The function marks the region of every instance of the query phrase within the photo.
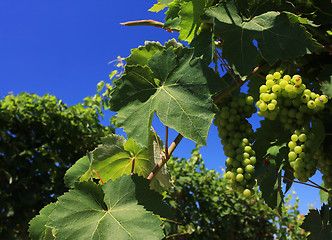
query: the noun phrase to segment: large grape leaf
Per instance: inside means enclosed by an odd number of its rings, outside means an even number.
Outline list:
[[[142,147],[148,147],[148,135],[151,125],[153,116],[155,112],[163,124],[174,129],[185,137],[205,146],[208,132],[210,126],[214,115],[213,110],[213,104],[211,98],[211,90],[208,81],[215,82],[221,81],[219,77],[212,69],[208,68],[206,62],[201,59],[193,59],[194,50],[183,48],[179,52],[170,47],[162,52],[158,52],[149,60],[148,66],[134,65],[126,66],[124,75],[117,81],[111,97],[111,109],[118,112],[117,117],[117,122],[119,127],[123,127],[127,134],[128,138],[132,138]]]
[[[287,12],[282,12],[270,11],[249,19],[243,19],[237,13],[238,11],[233,1],[224,2],[206,11],[207,15],[214,18],[214,33],[223,40],[223,55],[233,69],[244,78],[253,70],[256,65],[256,58],[259,53],[271,66],[278,60],[293,60],[299,57],[313,52],[322,47],[300,23],[299,18],[294,14]],[[253,43],[254,39],[258,44],[257,48]]]
[[[308,214],[306,215],[302,225],[300,227],[304,229],[308,232],[310,232],[310,233],[307,238],[307,239],[311,240],[326,239],[332,239],[332,227],[331,225],[332,221],[331,216],[332,218],[332,210],[328,208],[330,207],[327,205],[323,204],[320,211],[319,212],[316,208],[315,210],[310,209]]]
[[[46,226],[46,225],[49,221],[49,216],[52,212],[55,207],[56,203],[50,203],[40,210],[39,215],[38,215],[32,219],[29,223],[30,227],[29,228],[29,235],[32,240],[51,240],[55,239],[52,233],[52,229],[51,228]]]
[[[156,199],[156,193],[149,189],[149,180],[143,181],[135,175],[131,176],[124,175],[113,182],[111,180],[102,186],[89,182],[82,182],[77,184],[76,188],[69,191],[59,198],[56,207],[50,215],[50,221],[46,225],[57,230],[56,234],[56,238],[65,240],[78,239],[82,240],[89,239],[96,239],[100,240],[107,239],[149,239],[153,240],[158,239],[162,239],[164,235],[161,227],[162,221],[148,209],[155,210],[157,205],[159,204],[158,208],[164,208],[165,206],[160,197]],[[144,194],[139,191],[138,185],[146,184]],[[151,207],[151,201],[142,201],[142,194],[147,199],[155,199]]]
[[[248,19],[266,12],[271,11],[289,11],[294,10],[294,5],[286,0],[235,0],[235,5],[236,3],[237,8],[241,13],[244,16]]]
[[[68,187],[74,187],[75,183],[79,181],[85,181],[91,178],[99,179],[95,171],[98,173],[101,179],[105,182],[110,179],[114,180],[123,175],[130,175],[132,170],[133,162],[134,160],[134,171],[132,171],[140,176],[147,177],[157,163],[161,158],[160,151],[158,144],[153,133],[150,133],[149,138],[149,147],[146,149],[142,149],[131,139],[125,141],[124,137],[117,135],[112,135],[102,138],[102,144],[97,147],[92,153],[90,157],[86,156],[77,161],[66,173],[64,178],[65,182]],[[154,182],[158,180],[165,186],[170,187],[170,178],[168,173],[167,166],[164,166],[154,179],[152,186],[156,189],[158,188],[158,184]],[[158,139],[159,144],[162,149],[162,141]]]

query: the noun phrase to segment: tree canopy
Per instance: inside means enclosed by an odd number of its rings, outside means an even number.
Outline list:
[[[65,192],[66,188],[63,181],[63,176],[68,168],[81,156],[98,145],[101,137],[113,132],[115,128],[103,126],[100,122],[99,106],[88,100],[84,103],[90,107],[85,107],[81,104],[68,106],[54,96],[46,94],[41,96],[24,92],[15,96],[11,93],[0,100],[0,200],[1,204],[0,219],[0,239],[26,239],[28,235],[27,230],[29,220],[45,205],[52,202]]]

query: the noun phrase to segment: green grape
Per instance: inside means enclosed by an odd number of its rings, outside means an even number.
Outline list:
[[[266,84],[265,82],[266,85],[269,89],[273,87],[272,86],[276,83],[271,79],[266,80]]]
[[[296,146],[293,151],[298,154],[300,154],[302,151],[302,147],[300,146]]]
[[[236,181],[238,182],[242,182],[244,179],[244,175],[240,173],[241,174],[237,174],[236,177]]]
[[[271,74],[269,74],[266,76],[266,80],[273,80],[274,78],[275,77]]]
[[[300,140],[298,141],[305,142],[306,142],[307,138],[307,135],[305,133],[301,133],[303,134],[300,134],[298,138]]]
[[[245,189],[243,192],[244,197],[248,198],[251,197],[252,194],[250,190],[249,189]]]
[[[279,94],[281,90],[282,89],[280,85],[277,84],[272,86],[272,91],[275,93]]]
[[[289,84],[288,83],[285,87],[285,91],[288,93],[293,92],[293,88],[294,89],[293,85]]]
[[[283,79],[279,82],[279,87],[280,85],[281,89],[285,89],[285,88],[288,83],[288,81]]]
[[[289,161],[293,161],[297,158],[297,154],[293,151],[290,151],[288,155]]]
[[[276,107],[276,105],[272,103],[270,103],[267,105],[267,109],[271,111],[275,109]]]
[[[264,93],[268,92],[269,88],[265,85],[261,85],[259,91],[260,89],[260,93]]]
[[[291,136],[291,140],[294,142],[298,141],[299,138],[297,134],[294,134]]]
[[[308,108],[311,109],[315,109],[316,108],[316,104],[315,103],[313,100],[309,100],[307,104]]]
[[[274,78],[276,79],[280,79],[281,77],[281,76],[280,72],[275,72],[273,75]]]
[[[238,167],[236,171],[238,174],[242,174],[244,171],[242,170],[244,169],[240,167],[239,168]]]
[[[296,144],[294,141],[290,141],[288,144],[289,149],[292,150],[295,148]]]

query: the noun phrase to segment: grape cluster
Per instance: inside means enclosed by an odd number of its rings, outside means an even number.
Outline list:
[[[295,76],[286,75],[282,76],[281,72],[276,72],[267,75],[265,84],[260,86],[260,98],[256,104],[259,110],[258,115],[266,118],[272,120],[279,118],[283,124],[285,129],[291,131],[291,139],[288,144],[289,151],[288,158],[290,165],[294,170],[294,177],[304,182],[314,175],[316,171],[317,161],[313,159],[314,153],[311,151],[313,142],[315,137],[313,133],[310,133],[310,121],[315,113],[325,108],[325,105],[328,100],[327,96],[317,94],[306,88],[306,85],[303,83],[300,75],[293,75]]]
[[[214,123],[218,128],[219,136],[221,139],[225,156],[227,156],[226,165],[225,177],[230,179],[233,188],[239,192],[243,193],[247,197],[251,196],[253,187],[256,181],[252,178],[255,171],[254,166],[256,162],[255,152],[252,148],[253,136],[254,133],[251,124],[245,119],[251,117],[256,111],[255,105],[253,97],[243,93],[240,93],[232,98],[226,105],[222,106],[221,111],[216,116]]]
[[[256,103],[258,108],[259,108],[258,115],[274,121],[279,116],[280,120],[284,125],[285,128],[289,130],[295,127],[300,128],[305,123],[305,119],[308,119],[307,115],[311,115],[323,109],[328,100],[327,96],[317,94],[306,88],[306,84],[302,83],[302,79],[300,75],[295,75],[292,77],[288,75],[282,76],[280,72],[275,72],[275,73],[267,75],[265,85],[261,85],[259,90],[260,94],[260,100]]]
[[[288,156],[289,161],[291,166],[294,170],[294,177],[298,179],[303,182],[307,182],[309,178],[315,174],[317,162],[313,159],[314,154],[311,152],[312,146],[314,143],[315,136],[314,133],[310,133],[310,127],[303,127],[300,129],[295,130],[291,136],[291,139],[288,144],[289,151]]]

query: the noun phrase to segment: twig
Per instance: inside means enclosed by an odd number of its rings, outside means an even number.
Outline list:
[[[160,161],[158,163],[154,168],[147,178],[147,179],[152,180],[155,175],[157,174],[160,169],[169,159],[171,155],[175,149],[182,139],[184,137],[180,134],[178,134],[178,135],[172,143],[168,149],[168,153],[169,153],[168,157],[166,159],[163,155]]]
[[[164,238],[166,239],[179,236],[186,235],[190,233],[177,233],[175,234],[169,235]]]
[[[298,181],[289,179],[283,176],[280,176],[283,178],[291,182],[296,183],[297,183],[309,186],[316,188],[317,188],[326,192],[328,192],[328,190],[320,186],[313,185]],[[310,179],[309,181],[311,182]]]
[[[97,175],[100,180],[102,184],[103,186],[104,184],[104,183],[102,179],[98,173],[96,172],[98,171],[93,170],[93,172]]]
[[[216,104],[217,103],[226,95],[232,91],[239,86],[238,85],[236,82],[234,82],[230,85],[216,96],[213,98],[213,102]]]
[[[134,173],[135,160],[135,156],[132,160],[132,166],[131,175],[135,174]]]
[[[160,156],[164,157],[164,155],[161,149],[158,138],[157,134],[153,127],[151,125],[151,128],[155,136],[155,138],[157,142],[158,147],[160,152]]]
[[[130,26],[152,26],[162,28],[168,31],[168,32],[179,31],[179,30],[167,28],[164,28],[164,23],[149,19],[147,20],[140,20],[130,21],[122,23],[120,23],[121,25]]]
[[[165,154],[166,160],[169,156],[168,149],[168,126],[166,126],[165,141]]]
[[[242,79],[240,85],[236,82],[238,81],[233,82],[229,87],[220,92],[218,95],[213,98],[213,102],[216,104],[217,103],[226,95],[235,89],[242,86],[253,74],[257,74],[257,70],[258,72],[262,66],[263,67],[266,63],[265,63],[261,65],[256,67],[247,77],[246,80],[242,81]],[[265,76],[261,76],[264,78],[265,80]]]

